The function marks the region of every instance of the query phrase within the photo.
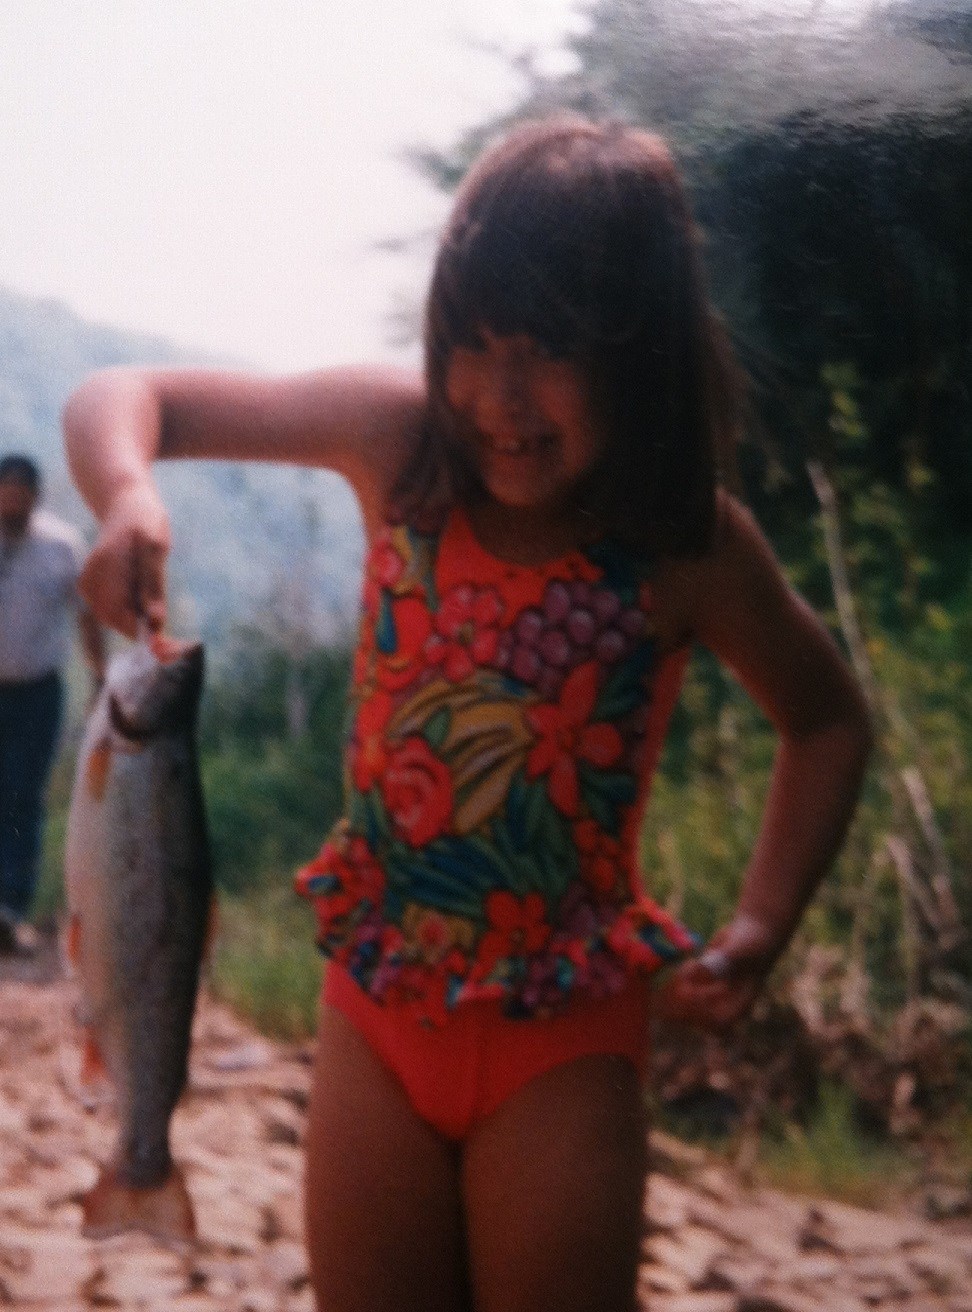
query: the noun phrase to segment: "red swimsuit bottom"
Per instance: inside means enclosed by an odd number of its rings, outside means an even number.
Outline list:
[[[582,1056],[609,1055],[625,1057],[643,1078],[648,1057],[648,980],[633,974],[619,993],[602,999],[575,999],[567,1011],[548,1018],[512,1019],[503,1014],[499,1000],[473,1000],[455,1008],[440,1027],[425,1027],[401,1006],[376,1004],[343,967],[331,962],[326,971],[322,1001],[338,1010],[353,1024],[388,1070],[400,1081],[414,1110],[448,1140],[461,1141],[485,1118],[537,1076]]]

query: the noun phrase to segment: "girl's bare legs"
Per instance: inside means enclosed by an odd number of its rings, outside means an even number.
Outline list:
[[[640,1242],[646,1168],[646,1123],[638,1076],[630,1062],[621,1057],[592,1056],[577,1059],[534,1079],[484,1121],[467,1143],[462,1172],[467,1215],[470,1274],[476,1312],[633,1312]]]
[[[335,1009],[323,1003],[318,1032],[318,1047],[308,1125],[306,1206],[307,1236],[313,1282],[320,1312],[464,1312],[468,1310],[458,1152],[414,1112],[403,1091],[350,1022]]]

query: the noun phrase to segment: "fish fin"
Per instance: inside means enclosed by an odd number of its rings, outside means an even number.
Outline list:
[[[67,960],[73,969],[77,967],[80,958],[81,936],[81,920],[77,913],[73,913],[69,919],[64,939],[64,948]]]
[[[109,1073],[100,1048],[92,1031],[88,1029],[85,1034],[79,1078],[81,1085],[86,1089],[100,1085],[110,1080]]]
[[[157,633],[148,636],[147,644],[151,652],[161,664],[170,664],[181,658],[193,644],[189,642]]]
[[[85,772],[85,778],[89,793],[96,800],[101,801],[104,796],[108,774],[111,765],[112,747],[110,739],[102,738],[93,747],[87,761]]]
[[[92,1030],[84,1016],[85,1005],[83,1000],[75,1005],[75,1019],[81,1023],[85,1032],[80,1047],[78,1066],[71,1065],[65,1073],[71,1091],[87,1110],[91,1111],[113,1103],[116,1097],[116,1089]]]
[[[109,1167],[102,1174],[96,1184],[82,1199],[83,1233],[87,1238],[100,1239],[137,1230],[163,1242],[181,1246],[195,1243],[197,1235],[193,1205],[180,1170],[174,1166],[161,1185],[149,1187],[134,1187],[123,1182],[116,1168]]]

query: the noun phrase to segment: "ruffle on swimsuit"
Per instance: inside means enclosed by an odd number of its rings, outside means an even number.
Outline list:
[[[315,860],[298,872],[296,888],[316,905],[319,948],[342,965],[375,1001],[396,1003],[435,1025],[465,999],[500,998],[508,1016],[555,1014],[575,995],[601,997],[618,991],[631,971],[651,972],[695,949],[697,938],[641,891],[636,842],[647,791],[684,673],[687,649],[658,657],[649,570],[622,547],[606,541],[535,568],[510,564],[484,551],[462,511],[454,510],[439,535],[391,525],[374,541],[366,563],[362,623],[353,669],[345,779],[347,810]]]

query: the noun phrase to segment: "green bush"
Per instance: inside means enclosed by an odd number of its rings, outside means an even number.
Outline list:
[[[249,1017],[262,1032],[278,1039],[299,1040],[313,1034],[323,965],[313,943],[313,920],[310,908],[285,888],[274,887],[251,890],[241,896],[224,895],[220,900],[216,949],[209,973],[213,991],[237,1011]]]
[[[319,754],[310,743],[270,743],[261,751],[233,746],[205,755],[202,765],[216,885],[235,894],[270,880],[288,879],[296,866],[313,858],[340,809],[340,794],[337,764],[332,754]]]
[[[320,649],[296,663],[260,636],[249,641],[240,640],[232,656],[213,674],[204,705],[200,734],[203,776],[217,884],[236,894],[270,880],[289,880],[292,869],[313,857],[341,809],[341,756],[349,662],[345,652]],[[304,722],[296,733],[288,719],[287,696],[297,685]]]
[[[783,1120],[771,1126],[761,1142],[756,1165],[757,1174],[771,1184],[813,1195],[823,1195],[864,1206],[887,1207],[895,1192],[908,1191],[920,1175],[916,1162],[904,1147],[873,1136],[859,1121],[851,1092],[844,1087],[829,1081],[822,1083],[814,1111],[806,1126]]]

